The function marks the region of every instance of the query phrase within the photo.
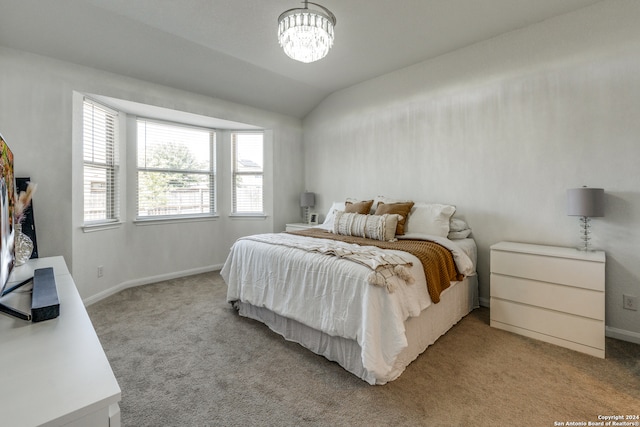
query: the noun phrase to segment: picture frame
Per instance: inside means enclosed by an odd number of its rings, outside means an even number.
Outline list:
[[[318,214],[316,213],[310,213],[309,216],[309,225],[317,225],[318,223]]]

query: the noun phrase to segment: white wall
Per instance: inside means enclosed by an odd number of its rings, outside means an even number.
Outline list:
[[[223,264],[231,244],[239,236],[253,233],[284,230],[285,222],[300,221],[299,194],[303,191],[302,146],[302,126],[298,119],[144,82],[39,56],[0,47],[0,129],[15,155],[16,176],[30,176],[39,186],[33,201],[40,256],[63,255],[71,270],[82,297],[89,302],[123,287],[175,276],[218,268]],[[81,149],[77,125],[72,122],[74,93],[90,93],[258,126],[266,129],[271,155],[266,161],[273,171],[266,183],[268,190],[267,219],[230,219],[228,200],[219,200],[220,217],[212,221],[143,225],[134,225],[135,197],[130,190],[127,197],[124,224],[114,229],[86,233],[82,231],[81,187],[78,183]],[[229,198],[230,180],[220,177],[225,193]],[[97,266],[104,266],[104,277],[97,278]]]
[[[331,95],[304,120],[305,172],[306,188],[317,193],[319,212],[325,212],[333,201],[347,197],[372,198],[378,195],[457,205],[457,215],[468,221],[478,245],[481,298],[489,299],[489,246],[503,239],[563,246],[578,245],[578,219],[566,216],[565,189],[581,186],[602,187],[606,190],[606,217],[593,220],[594,244],[607,252],[606,285],[606,320],[609,336],[621,331],[625,338],[640,341],[640,312],[622,310],[622,293],[640,296],[640,78],[640,1],[609,1],[523,29],[375,79]]]

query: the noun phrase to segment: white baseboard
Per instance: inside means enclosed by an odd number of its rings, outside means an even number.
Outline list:
[[[154,283],[197,274],[220,270],[224,266],[221,264],[219,265],[213,265],[194,269],[186,270],[142,278],[124,282],[83,300],[84,305],[88,306],[128,288]]]
[[[479,297],[479,302],[480,306],[489,308],[490,306],[490,300],[489,298]]]
[[[607,326],[605,328],[605,335],[608,337],[630,342],[640,344],[640,333],[620,329]]]

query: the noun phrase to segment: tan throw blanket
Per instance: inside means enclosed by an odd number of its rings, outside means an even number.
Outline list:
[[[308,229],[289,233],[298,235],[335,240],[367,246],[374,246],[385,249],[398,250],[407,252],[417,257],[422,263],[426,279],[428,291],[432,301],[437,304],[440,300],[440,294],[449,287],[451,281],[460,281],[465,277],[459,273],[455,264],[452,253],[444,247],[434,242],[418,240],[401,240],[394,242],[387,242],[379,241],[358,237],[339,235],[320,229]]]
[[[367,278],[368,282],[374,285],[384,287],[391,293],[395,290],[395,283],[393,276],[401,279],[408,284],[413,284],[415,281],[408,268],[413,264],[404,256],[381,250],[370,245],[366,246],[356,245],[334,239],[301,239],[297,240],[291,236],[287,237],[282,233],[275,234],[262,234],[243,237],[240,240],[251,240],[270,244],[290,247],[346,259],[369,268],[371,272]]]

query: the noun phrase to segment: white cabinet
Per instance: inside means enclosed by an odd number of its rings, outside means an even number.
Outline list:
[[[298,231],[307,229],[312,227],[312,225],[305,223],[288,223],[290,224],[286,224],[286,228],[285,231]]]
[[[14,270],[11,280],[17,282],[32,276],[35,268],[53,267],[60,306],[60,316],[54,319],[33,323],[0,314],[0,375],[3,391],[1,401],[0,425],[13,426],[31,426],[116,427],[120,425],[119,402],[121,398],[121,391],[71,276],[62,257],[32,259]],[[27,312],[30,306],[30,294],[15,292],[2,298],[11,300],[12,306]]]
[[[490,320],[491,326],[579,351],[601,358],[605,358],[605,254],[601,251],[585,252],[578,249],[509,242],[501,242],[491,246],[491,299]]]

